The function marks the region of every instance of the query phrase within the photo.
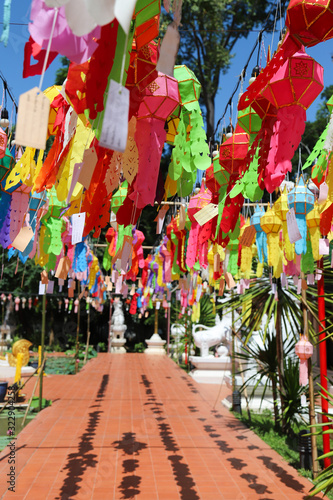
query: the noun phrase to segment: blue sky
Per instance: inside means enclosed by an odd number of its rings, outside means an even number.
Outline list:
[[[29,37],[27,24],[29,20],[30,8],[30,0],[20,0],[12,3],[11,23],[9,41],[7,47],[0,43],[0,70],[6,79],[11,90],[18,102],[19,95],[35,86],[39,85],[40,77],[22,78],[24,46]],[[258,33],[251,33],[247,39],[243,39],[235,46],[233,62],[227,74],[221,76],[220,89],[216,101],[216,121],[221,116],[237,82],[239,76],[246,62],[257,37]],[[332,60],[333,50],[333,39],[307,50],[308,53],[318,61],[324,68],[324,85],[330,85],[333,81],[333,64]],[[60,62],[58,57],[51,65],[44,76],[43,89],[53,84],[56,70],[60,67]],[[245,78],[244,85],[244,91],[248,83],[252,69],[256,64],[257,52],[256,50],[248,67],[248,73]],[[309,120],[314,120],[318,102],[318,98],[308,111],[307,116]],[[265,51],[272,41],[272,34],[264,34]],[[235,121],[238,91],[233,102],[234,111],[233,116]],[[278,32],[274,37],[273,49],[278,41]],[[0,20],[3,14],[0,10]],[[2,92],[0,82],[0,97]]]

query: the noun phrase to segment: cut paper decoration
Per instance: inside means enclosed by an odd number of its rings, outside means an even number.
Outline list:
[[[23,75],[23,78],[26,78],[30,76],[40,75],[42,72],[46,54],[46,50],[41,48],[30,36],[28,42],[26,42],[24,50]],[[49,52],[45,70],[46,70],[57,56],[59,54],[56,52]],[[38,62],[35,64],[31,64],[31,57]]]

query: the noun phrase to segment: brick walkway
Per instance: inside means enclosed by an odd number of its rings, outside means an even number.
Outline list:
[[[0,497],[5,499],[46,500],[93,500],[126,499],[155,500],[259,500],[305,499],[311,485],[256,436],[221,406],[220,401],[229,391],[224,387],[219,395],[220,386],[198,385],[167,357],[153,357],[142,354],[100,354],[97,359],[91,360],[77,376],[53,375],[44,378],[44,396],[53,400],[52,406],[42,411],[20,434],[16,444],[16,493],[8,492],[4,479],[9,471],[7,448],[0,455]]]

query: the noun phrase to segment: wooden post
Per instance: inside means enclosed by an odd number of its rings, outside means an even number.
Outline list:
[[[88,352],[90,337],[90,304],[89,297],[87,297],[87,337],[86,347],[84,360],[84,364],[86,364],[87,360]]]
[[[46,320],[46,284],[43,296],[42,307],[42,321],[41,342],[41,362],[40,369],[41,371],[39,375],[40,375],[39,384],[39,411],[43,410],[42,409],[42,405],[43,383],[43,372],[42,367],[44,356],[45,333]]]
[[[79,351],[79,340],[80,322],[80,297],[78,297],[78,303],[77,322],[76,342],[75,361],[75,373],[79,372],[78,371],[78,362],[77,362]]]
[[[169,353],[170,335],[170,324],[171,306],[171,302],[168,302],[167,322],[167,354],[169,357]]]
[[[231,329],[232,339],[232,391],[233,393],[236,389],[236,375],[235,356],[236,352],[235,351],[235,341],[234,322],[234,308],[232,308],[232,313],[231,311],[232,317],[232,325]],[[233,299],[234,292],[232,288],[231,292],[231,296]]]
[[[311,437],[312,457],[312,461],[313,477],[315,480],[318,475],[318,463],[317,459],[318,457],[316,437],[314,434],[316,432],[315,423],[316,425],[315,414],[314,392],[313,377],[311,356],[308,360],[308,366],[309,388],[309,414]],[[306,290],[302,285],[302,289],[301,293],[303,301],[302,309],[303,309],[304,336],[309,340],[308,318],[307,309],[304,304],[306,301]],[[304,280],[305,279],[303,271],[301,274],[301,279]]]

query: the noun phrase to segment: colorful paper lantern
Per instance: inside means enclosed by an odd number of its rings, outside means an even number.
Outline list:
[[[308,381],[308,360],[313,354],[313,346],[308,340],[306,336],[301,335],[300,339],[295,346],[295,354],[299,357],[300,361],[299,374],[299,382],[301,386],[307,385]]]
[[[287,11],[286,24],[292,37],[293,37],[301,44],[305,46],[312,46],[329,39],[333,37],[333,11],[331,5],[331,0],[322,0],[313,2],[312,0],[290,0]]]
[[[298,228],[301,235],[301,239],[295,242],[295,251],[297,255],[305,254],[307,250],[307,243],[306,245],[307,234],[306,215],[313,209],[314,205],[314,196],[313,194],[304,183],[303,175],[301,177],[298,184],[293,190],[289,192],[288,197],[288,204],[290,208],[294,207]]]

